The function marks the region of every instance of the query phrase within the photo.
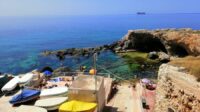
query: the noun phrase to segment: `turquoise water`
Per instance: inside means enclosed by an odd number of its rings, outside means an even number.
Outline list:
[[[187,28],[200,29],[200,14],[158,14],[136,15],[128,15],[86,16],[70,16],[48,17],[1,17],[0,20],[0,72],[4,72],[16,74],[21,73],[27,72],[33,69],[48,66],[55,68],[59,67],[60,63],[56,57],[44,57],[39,55],[41,51],[48,50],[54,50],[75,47],[93,47],[97,46],[111,43],[120,39],[126,34],[128,30],[133,29],[148,29],[171,28]],[[98,63],[104,66],[109,68],[110,64],[121,66],[120,68],[114,67],[110,67],[112,72],[123,74],[131,74],[133,71],[128,68],[123,59],[116,55],[109,52],[101,54],[100,58]],[[63,65],[69,66],[75,69],[79,67],[77,65],[85,64],[89,65],[91,59],[67,57]],[[123,73],[120,71],[125,71],[128,73]]]

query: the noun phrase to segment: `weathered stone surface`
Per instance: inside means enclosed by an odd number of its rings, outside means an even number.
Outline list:
[[[153,51],[162,51],[167,53],[168,54],[175,56],[177,55],[180,56],[189,54],[190,55],[196,55],[194,56],[200,55],[200,31],[188,29],[164,29],[162,30],[129,30],[127,34],[123,37],[123,41],[127,41],[129,40],[132,42],[128,44],[133,46],[130,47],[137,50],[150,52]]]
[[[160,52],[158,53],[160,62],[161,62],[165,63],[170,61],[170,56],[164,52]]]
[[[103,45],[98,47],[90,48],[70,48],[62,50],[54,51],[44,51],[42,54],[46,56],[51,55],[55,55],[60,59],[64,59],[62,58],[66,55],[73,56],[91,56],[92,54],[96,52],[98,53],[104,50],[109,50],[115,52],[134,50],[148,52],[156,51],[157,52],[163,52],[160,58],[160,60],[164,62],[169,60],[168,56],[166,55],[175,56],[180,56],[193,55],[195,56],[200,55],[200,30],[182,29],[162,29],[160,30],[130,30],[123,38],[123,39],[116,42],[111,43],[113,44]]]
[[[160,66],[158,74],[158,83],[156,91],[156,101],[155,112],[167,112],[168,108],[172,108],[176,111],[174,112],[199,112],[200,108],[200,83],[196,81],[196,78],[189,74],[185,73],[185,72],[182,67],[176,67],[166,64],[164,64]]]

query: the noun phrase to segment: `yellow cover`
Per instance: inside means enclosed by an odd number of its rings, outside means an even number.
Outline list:
[[[67,102],[63,104],[59,107],[59,112],[82,112],[85,111],[83,112],[88,111],[93,109],[98,105],[95,103],[81,102],[81,101],[72,100],[72,101]]]

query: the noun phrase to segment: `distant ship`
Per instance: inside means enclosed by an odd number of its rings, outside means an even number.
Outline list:
[[[143,12],[137,12],[137,15],[145,15],[147,13]]]

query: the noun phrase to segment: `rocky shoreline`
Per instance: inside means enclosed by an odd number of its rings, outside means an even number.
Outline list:
[[[94,52],[100,53],[105,50],[109,50],[115,53],[126,53],[130,51],[139,51],[148,53],[147,57],[152,60],[157,60],[161,62],[161,63],[165,63],[175,59],[178,57],[183,60],[184,59],[180,57],[191,56],[195,58],[200,55],[200,30],[184,29],[161,29],[157,30],[131,30],[120,40],[109,45],[104,45],[99,47],[93,48],[79,48],[81,49],[73,48],[55,51],[47,51],[43,52],[43,55],[47,56],[51,55],[55,55],[61,59],[66,56],[92,56]],[[200,108],[200,101],[199,94],[200,88],[200,83],[196,80],[197,78],[191,75],[186,68],[182,67],[174,66],[167,64],[162,64],[158,70],[158,74],[156,94],[156,103],[154,111],[156,112],[165,111],[197,112]],[[129,63],[134,60],[130,58]]]
[[[194,30],[190,29],[186,28],[188,29],[169,29],[149,30],[129,30],[127,34],[120,40],[111,44],[92,48],[70,48],[61,50],[53,51],[49,51],[47,50],[41,53],[45,56],[54,55],[58,57],[58,58],[62,60],[66,56],[85,56],[87,57],[93,55],[94,52],[99,53],[106,50],[109,50],[115,53],[131,51],[140,51],[149,53],[149,58],[153,59],[157,59],[158,57],[161,62],[167,62],[170,60],[170,56],[181,57],[189,55],[197,56],[200,55],[200,30]]]

